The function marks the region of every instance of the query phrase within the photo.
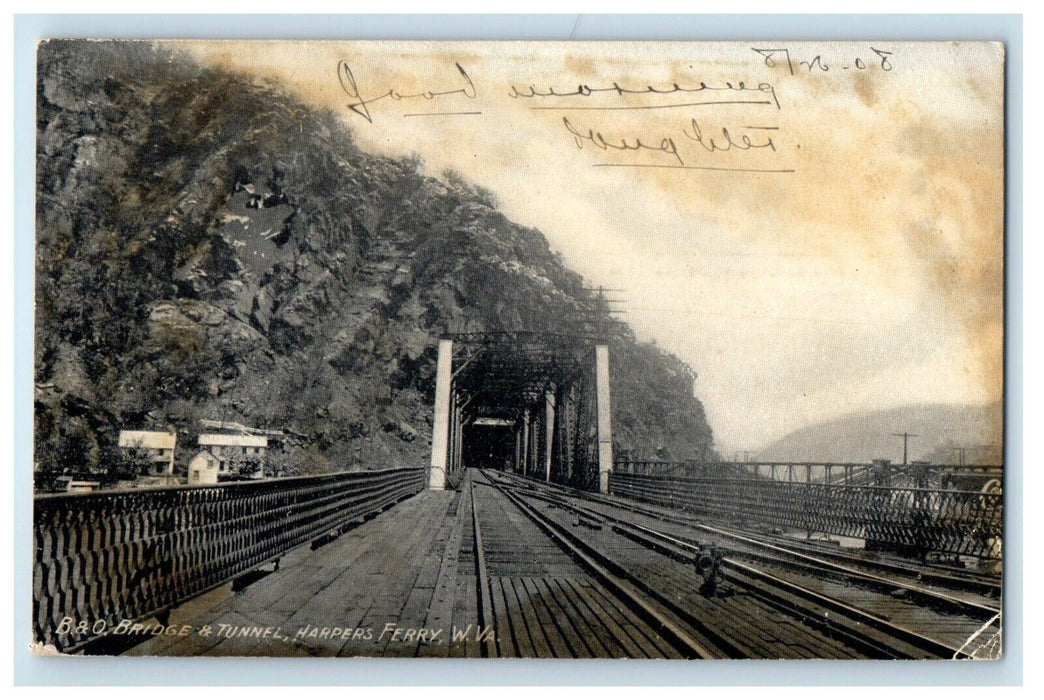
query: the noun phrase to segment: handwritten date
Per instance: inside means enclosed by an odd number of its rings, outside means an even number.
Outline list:
[[[872,55],[844,58],[826,58],[821,54],[802,60],[793,54],[789,48],[762,48],[752,47],[752,51],[761,56],[763,65],[769,68],[785,67],[791,76],[799,73],[816,74],[827,73],[833,70],[853,70],[860,71],[876,69],[886,72],[893,71],[893,65],[890,59],[894,56],[894,52],[869,46]]]

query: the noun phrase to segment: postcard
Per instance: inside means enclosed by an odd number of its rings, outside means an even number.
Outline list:
[[[1005,46],[986,42],[527,42],[43,40],[37,47],[32,637],[37,654],[169,656],[767,659],[999,659],[1003,655]]]

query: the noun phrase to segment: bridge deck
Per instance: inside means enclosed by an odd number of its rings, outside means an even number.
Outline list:
[[[449,635],[452,626],[465,627],[476,624],[475,595],[461,588],[456,572],[464,519],[458,516],[459,493],[449,491],[420,493],[313,551],[306,546],[283,556],[279,568],[233,593],[228,585],[185,604],[171,613],[170,625],[189,625],[192,631],[184,636],[156,636],[128,651],[131,655],[220,656],[278,655],[380,655],[397,656],[466,654],[468,645],[431,644],[415,632],[420,628],[442,629],[441,637]],[[415,631],[407,641],[405,631],[382,634],[387,623]],[[209,634],[201,633],[209,625]]]
[[[211,656],[348,656],[657,657],[848,658],[870,657],[926,658],[947,654],[982,625],[974,612],[944,610],[923,608],[902,589],[849,587],[814,569],[787,571],[781,563],[759,562],[763,569],[788,578],[814,595],[827,595],[867,610],[879,620],[864,632],[851,611],[836,617],[819,602],[800,603],[793,590],[755,581],[731,567],[724,596],[702,596],[691,559],[669,555],[668,550],[697,532],[690,527],[593,500],[574,511],[575,499],[554,491],[532,492],[533,483],[518,484],[514,497],[503,490],[504,479],[475,472],[458,491],[426,491],[405,500],[314,550],[305,545],[284,555],[277,570],[240,579],[237,591],[228,584],[172,610],[165,630],[185,633],[147,637],[126,652],[132,655]],[[601,573],[589,561],[593,552],[610,553],[618,575]],[[883,629],[888,620],[941,641],[925,642]],[[646,540],[655,529],[678,539],[653,547]],[[612,523],[617,515],[646,530],[628,533]],[[969,605],[989,603],[989,598],[962,592]],[[566,546],[565,539],[585,540],[587,549]]]

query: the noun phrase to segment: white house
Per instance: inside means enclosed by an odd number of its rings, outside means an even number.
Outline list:
[[[174,452],[177,438],[176,433],[172,432],[129,430],[121,430],[119,435],[118,442],[119,447],[128,451],[134,450],[145,455],[152,466],[151,475],[168,475],[173,474],[174,462]]]
[[[220,461],[220,474],[228,474],[231,470],[231,464],[246,457],[257,457],[259,462],[263,464],[268,450],[268,438],[264,436],[244,434],[230,434],[204,433],[199,436],[198,445],[208,451]],[[253,475],[258,478],[263,477],[263,470]]]
[[[208,450],[204,449],[191,459],[188,466],[188,485],[195,485],[214,484],[218,482],[218,476],[222,461]]]

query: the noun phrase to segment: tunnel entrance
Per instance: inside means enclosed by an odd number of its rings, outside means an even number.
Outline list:
[[[601,334],[514,331],[448,334],[439,341],[429,489],[445,488],[446,475],[466,467],[504,469],[533,478],[607,492],[612,462],[611,411],[610,407],[608,344]]]
[[[493,422],[479,418],[473,423],[463,426],[462,449],[462,460],[464,468],[479,468],[512,471],[515,455],[515,444],[514,425],[510,422]]]

